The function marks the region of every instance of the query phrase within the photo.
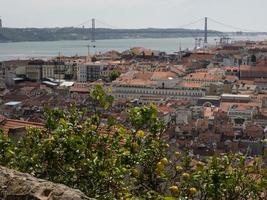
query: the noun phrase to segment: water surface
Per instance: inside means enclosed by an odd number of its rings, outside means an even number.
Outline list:
[[[86,46],[91,43],[88,41],[74,40],[76,41],[63,41],[41,42],[24,42],[4,43],[0,43],[0,61],[7,60],[15,59],[36,58],[48,58],[60,55],[70,56],[75,55],[87,55],[88,49]],[[112,50],[116,50],[121,52],[132,47],[143,47],[167,52],[172,53],[179,49],[179,44],[181,44],[182,49],[191,49],[195,47],[195,39],[191,37],[186,38],[168,38],[148,39],[150,38],[142,39],[126,39],[104,40],[99,40],[95,43],[96,47],[90,49],[91,53],[104,52]],[[234,37],[233,40],[263,40],[267,39],[267,36],[254,36],[248,37],[242,36],[244,37]],[[209,44],[215,44],[215,37],[209,37]]]

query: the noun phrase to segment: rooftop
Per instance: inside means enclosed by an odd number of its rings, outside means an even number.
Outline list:
[[[44,124],[40,123],[26,121],[20,120],[10,119],[3,117],[5,116],[0,116],[0,127],[6,135],[8,134],[10,129],[29,128],[44,128]]]

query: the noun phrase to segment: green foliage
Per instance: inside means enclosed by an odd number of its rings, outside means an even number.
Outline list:
[[[200,199],[212,199],[216,200],[231,199],[259,199],[265,190],[267,174],[261,163],[261,159],[256,159],[252,166],[248,167],[245,162],[246,158],[241,155],[226,155],[222,157],[215,156],[202,163],[196,160],[187,152],[183,154],[178,152],[171,154],[168,146],[161,138],[164,129],[163,124],[158,118],[158,113],[154,106],[135,107],[128,111],[128,128],[122,125],[110,116],[105,126],[100,126],[102,114],[110,108],[114,99],[100,86],[96,86],[91,92],[90,96],[93,104],[93,111],[89,112],[72,107],[67,111],[56,109],[47,111],[45,115],[46,119],[46,129],[29,129],[25,137],[17,142],[9,139],[0,132],[0,164],[31,174],[37,177],[64,184],[81,190],[89,196],[99,199]]]
[[[176,159],[175,158],[172,165],[168,166],[167,170],[172,177],[167,183],[169,186],[174,185],[178,186],[178,191],[174,194],[172,193],[173,196],[181,198],[200,199],[228,200],[243,199],[260,199],[266,198],[266,186],[267,188],[266,169],[262,167],[261,159],[257,158],[249,160],[252,165],[245,164],[247,159],[245,156],[237,154],[238,155],[231,154],[220,156],[214,156],[209,158],[202,162],[195,160],[189,154],[185,154]],[[190,164],[186,164],[189,160]]]
[[[46,120],[46,125],[45,123],[46,127],[50,130],[52,130],[56,129],[57,126],[60,119],[64,117],[64,112],[62,110],[58,109],[52,109],[52,110],[48,108],[46,108],[45,111],[46,111],[44,115],[44,116]]]
[[[0,162],[1,160],[0,164],[3,163],[1,164],[6,164],[10,162],[14,155],[14,146],[11,140],[7,137],[5,137],[2,130],[0,130]]]
[[[158,112],[155,106],[152,105],[148,107],[147,106],[141,107],[136,107],[132,109],[129,110],[128,115],[129,120],[134,128],[137,130],[141,129],[146,130],[147,130],[151,133],[155,134],[159,131],[163,132],[163,123],[158,117]]]
[[[132,131],[116,123],[114,119],[110,117],[106,126],[99,126],[101,118],[103,112],[111,107],[114,99],[100,86],[96,86],[91,92],[90,96],[92,100],[94,109],[90,116],[83,121],[81,116],[90,114],[72,107],[67,111],[57,109],[51,110],[47,109],[46,116],[46,130],[30,129],[22,140],[17,143],[10,140],[1,134],[0,141],[1,155],[0,160],[0,164],[29,173],[37,177],[64,184],[81,190],[91,197],[95,197],[99,199],[111,199],[129,196],[134,193],[135,184],[137,183],[137,173],[150,173],[150,165],[146,160],[152,161],[158,159],[161,154],[161,147],[162,143],[156,135],[156,131],[154,126],[154,134],[149,133],[138,135],[136,131]],[[153,114],[156,110],[148,111],[153,108],[146,108],[147,112],[142,114],[148,120],[152,121],[148,115],[149,113]],[[156,117],[151,114],[151,118]]]
[[[113,81],[117,79],[121,74],[119,71],[113,70],[109,75],[110,82],[111,81]]]
[[[101,85],[96,85],[94,89],[91,91],[90,96],[94,102],[94,107],[95,109],[98,105],[106,110],[110,108],[111,107],[114,100],[114,99],[110,94],[109,96]]]

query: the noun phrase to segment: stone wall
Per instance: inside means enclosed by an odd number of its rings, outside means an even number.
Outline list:
[[[81,191],[70,188],[60,184],[56,184],[43,180],[32,177],[31,175],[22,173],[12,170],[0,166],[0,199],[3,200],[92,200],[84,195]]]

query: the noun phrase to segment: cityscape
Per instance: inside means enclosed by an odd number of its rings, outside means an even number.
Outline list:
[[[267,199],[267,34],[264,30],[256,31],[227,24],[209,17],[204,17],[199,20],[174,29],[161,28],[127,29],[119,29],[94,17],[76,27],[56,28],[8,28],[2,17],[0,20],[0,69],[0,198],[5,200],[22,199],[36,199],[40,200],[59,199],[151,199],[180,200],[184,199],[199,200],[224,200]],[[63,44],[62,41],[71,41],[74,46],[67,46],[68,52],[59,48],[57,53],[52,52],[53,44]],[[213,23],[231,29],[226,31],[218,31],[208,26]],[[100,47],[110,41],[114,44],[120,41],[125,45],[118,47],[114,46]],[[43,55],[41,50],[37,53],[39,47],[52,41]],[[32,50],[23,52],[23,45],[27,47]],[[14,51],[6,45],[15,44]],[[199,28],[190,28],[195,24],[200,24]],[[139,41],[138,46],[134,46],[134,41]],[[164,41],[171,41],[170,47]],[[83,44],[75,46],[77,41]],[[22,48],[15,47],[22,44]]]

